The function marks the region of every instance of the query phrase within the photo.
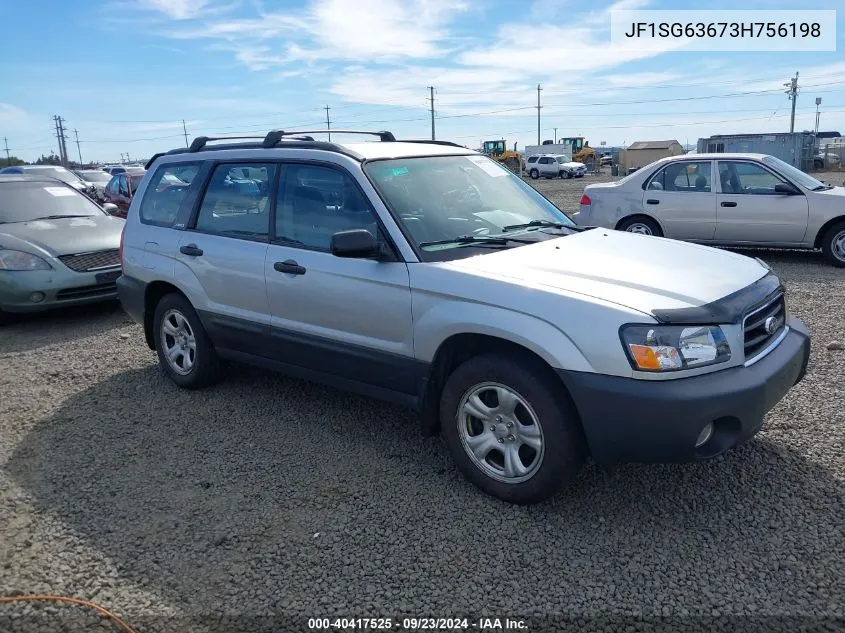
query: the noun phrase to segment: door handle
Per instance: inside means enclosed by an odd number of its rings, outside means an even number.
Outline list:
[[[282,262],[274,262],[274,269],[279,272],[297,275],[304,275],[306,271],[305,267],[301,266],[295,260],[289,259]]]
[[[199,248],[194,244],[189,244],[180,247],[180,253],[191,256],[199,256],[203,255],[203,250]]]
[[[724,201],[720,203],[722,207],[735,207],[737,206],[737,202],[728,201]]]
[[[656,199],[648,199],[647,198],[646,203],[652,205],[656,205],[660,203],[660,201]]]

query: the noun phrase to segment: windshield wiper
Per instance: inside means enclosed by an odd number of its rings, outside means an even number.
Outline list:
[[[522,239],[503,236],[487,236],[466,235],[448,239],[430,241],[426,241],[419,243],[420,247],[449,244],[467,244],[476,243],[490,245],[506,245],[510,242],[521,243],[535,243],[537,240],[529,239]]]
[[[816,191],[827,190],[831,189],[834,187],[832,185],[822,184],[818,186],[817,186],[812,189],[812,191]]]
[[[38,217],[26,221],[48,220],[68,218],[91,217],[91,215],[85,215],[78,214],[74,215],[53,215]]]
[[[509,225],[502,228],[502,231],[507,231],[525,228],[538,227],[564,229],[571,229],[572,227],[566,224],[544,220],[533,220],[527,223],[519,224]]]

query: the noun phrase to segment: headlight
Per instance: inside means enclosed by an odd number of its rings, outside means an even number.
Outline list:
[[[52,267],[42,258],[28,253],[14,250],[0,249],[0,270],[18,271],[47,270]]]
[[[690,369],[725,362],[731,358],[730,347],[720,326],[664,326],[632,325],[621,328],[620,334],[628,358],[633,368],[640,371],[661,372]]]

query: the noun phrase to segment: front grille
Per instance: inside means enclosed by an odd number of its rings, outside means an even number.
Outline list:
[[[107,250],[59,256],[59,258],[69,269],[79,272],[84,272],[93,271],[116,267],[120,265],[119,249],[112,249]]]
[[[751,359],[760,353],[775,339],[779,336],[786,326],[786,309],[784,296],[780,294],[762,306],[749,313],[743,321],[744,337],[744,348],[746,361]],[[770,322],[770,327],[765,326]]]
[[[62,289],[56,293],[56,299],[61,300],[78,299],[95,297],[100,296],[107,296],[117,292],[117,288],[115,283],[107,283],[88,286],[70,288]]]

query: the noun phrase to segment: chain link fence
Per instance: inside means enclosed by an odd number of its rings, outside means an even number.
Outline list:
[[[813,171],[824,171],[828,172],[835,171],[845,171],[845,144],[838,143],[836,144],[820,144],[819,150],[815,155],[813,159]]]

